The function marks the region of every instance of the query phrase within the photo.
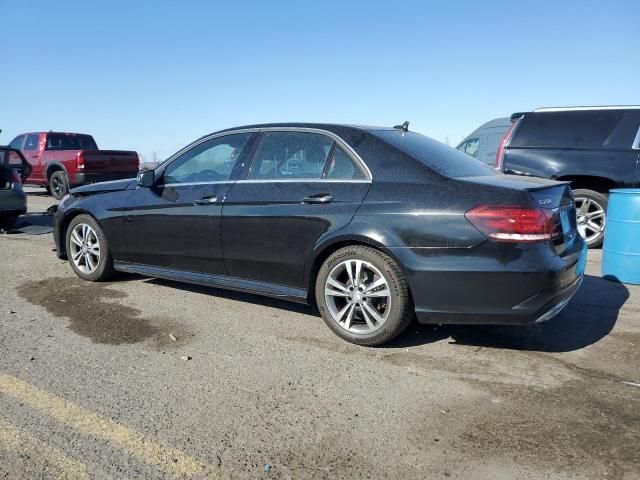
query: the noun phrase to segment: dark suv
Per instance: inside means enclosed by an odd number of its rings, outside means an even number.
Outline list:
[[[638,166],[640,159],[640,106],[542,108],[532,112],[512,114],[512,126],[505,136],[496,156],[496,168],[507,174],[528,175],[557,180],[571,180],[576,202],[579,232],[586,238],[589,247],[596,247],[602,244],[606,222],[606,213],[609,190],[616,187],[634,187],[640,183],[640,172]]]

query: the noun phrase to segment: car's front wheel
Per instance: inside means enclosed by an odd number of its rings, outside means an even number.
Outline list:
[[[71,220],[66,233],[66,251],[69,262],[77,275],[82,278],[89,281],[102,281],[107,280],[114,274],[113,263],[107,239],[96,220],[88,215],[79,215]]]
[[[382,344],[389,341],[404,331],[413,319],[414,311],[408,287],[402,271],[396,262],[386,254],[370,247],[356,245],[340,249],[328,257],[318,272],[315,288],[316,301],[320,312],[325,322],[334,333],[352,343],[371,346]]]

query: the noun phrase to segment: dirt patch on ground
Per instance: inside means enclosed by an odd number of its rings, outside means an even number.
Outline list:
[[[51,278],[23,283],[17,290],[18,294],[30,303],[42,306],[55,316],[69,318],[69,328],[76,333],[88,338],[97,343],[114,345],[138,343],[153,338],[160,346],[173,343],[168,336],[172,329],[160,328],[141,316],[141,312],[133,307],[123,305],[121,300],[127,297],[126,293],[107,288],[111,283],[97,283],[84,281],[76,277]],[[181,329],[179,338],[184,339],[189,335]]]
[[[599,478],[626,478],[625,475],[640,471],[640,453],[637,447],[640,443],[640,396],[637,389],[615,382],[591,378],[581,381],[569,382],[561,387],[546,389],[483,382],[480,386],[490,391],[490,399],[474,406],[473,413],[460,435],[462,444],[455,447],[463,448],[472,455],[482,458],[511,455],[521,463],[543,466],[554,465],[558,471],[579,472],[586,464],[599,470]]]

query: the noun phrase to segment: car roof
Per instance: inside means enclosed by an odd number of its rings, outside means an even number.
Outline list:
[[[36,131],[34,132],[27,132],[21,133],[16,136],[25,135],[47,134],[66,135],[75,135],[92,136],[89,134],[83,133],[69,132],[47,131]]]
[[[589,111],[612,110],[636,110],[640,109],[640,105],[609,105],[607,106],[580,106],[558,107],[543,107],[535,109],[533,112],[555,112],[578,111]]]
[[[502,128],[505,132],[510,127],[512,123],[510,117],[501,117],[489,121],[483,124],[474,130],[463,139],[458,145],[459,146],[463,143],[469,139],[477,136],[484,130],[495,128]]]
[[[227,128],[213,133],[219,133],[227,131],[250,129],[283,128],[308,128],[332,131],[339,129],[346,129],[366,131],[393,130],[393,127],[388,127],[370,126],[346,124],[328,123],[298,122],[282,122],[280,123],[271,123],[253,124]]]

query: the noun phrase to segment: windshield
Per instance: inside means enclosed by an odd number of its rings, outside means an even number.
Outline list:
[[[47,139],[46,150],[97,150],[98,148],[93,138],[89,135],[63,134],[48,134]]]
[[[431,169],[443,175],[454,178],[476,176],[499,175],[493,168],[474,158],[446,145],[414,132],[403,132],[399,130],[383,130],[371,132],[375,135],[402,151],[417,159]]]

